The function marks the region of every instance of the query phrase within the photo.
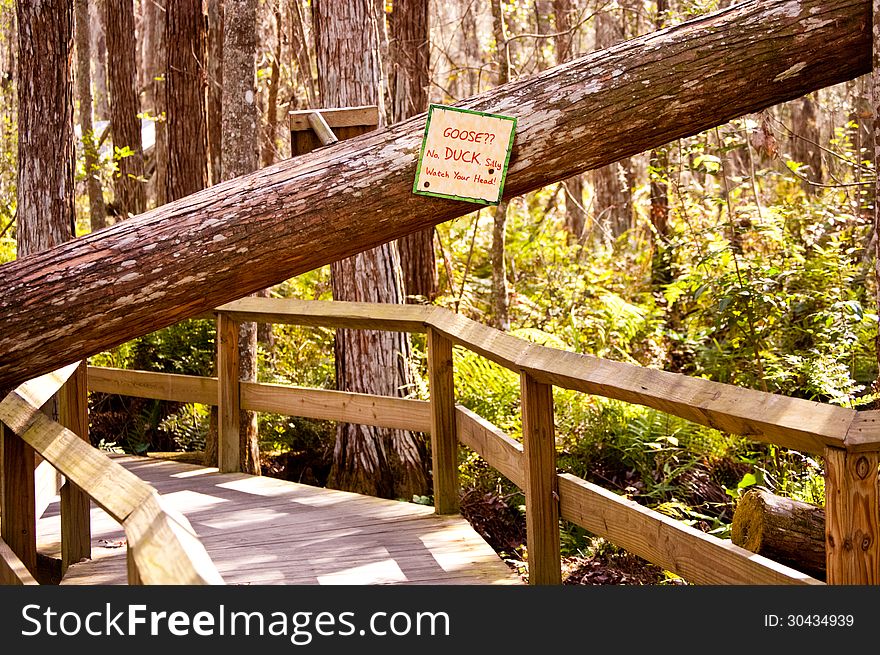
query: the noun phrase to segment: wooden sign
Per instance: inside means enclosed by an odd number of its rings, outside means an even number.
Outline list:
[[[498,205],[501,199],[516,126],[516,118],[433,104],[429,108],[426,126],[413,189],[416,194],[455,199],[489,205]]]

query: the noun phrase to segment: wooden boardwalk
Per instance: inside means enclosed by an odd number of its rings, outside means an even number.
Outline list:
[[[521,579],[502,562],[490,546],[459,516],[436,516],[432,507],[376,498],[244,474],[218,474],[217,469],[150,458],[118,456],[114,459],[157,489],[169,506],[183,513],[192,524],[227,584],[519,584]],[[125,538],[121,527],[100,509],[92,508],[92,560],[71,566],[62,583],[77,585],[126,584]],[[57,501],[51,504],[37,524],[39,551],[56,557],[60,550],[60,525]]]

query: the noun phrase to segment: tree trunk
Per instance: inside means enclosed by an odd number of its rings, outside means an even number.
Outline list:
[[[628,171],[630,166],[629,158],[625,158],[592,172],[593,192],[593,208],[597,223],[606,227],[606,233],[613,237],[618,237],[631,227],[632,213]],[[624,40],[625,34],[623,19],[609,4],[596,16],[596,49],[608,48]]]
[[[165,190],[168,201],[179,199],[205,188],[208,178],[205,91],[206,78],[205,59],[205,23],[201,0],[177,0],[166,4],[166,66],[165,70],[167,133],[167,161]]]
[[[382,105],[379,88],[380,67],[377,54],[375,4],[372,0],[361,0],[345,3],[320,0],[313,5],[321,99],[326,107]],[[426,493],[427,481],[423,441],[408,432],[345,424],[339,424],[329,484],[343,489],[387,497],[409,498]],[[402,333],[339,330],[335,341],[337,386],[340,390],[398,396],[408,393],[411,378],[409,371],[410,348],[408,336]],[[334,300],[401,303],[404,299],[396,243],[389,242],[351,257],[332,262],[331,279]]]
[[[494,210],[492,239],[490,258],[492,274],[491,301],[493,312],[493,325],[500,330],[508,330],[510,326],[509,311],[509,295],[506,264],[506,229],[508,202],[503,200]],[[492,19],[496,50],[497,79],[499,86],[507,83],[510,78],[510,63],[503,6],[503,0],[491,0]]]
[[[873,66],[871,82],[872,96],[871,101],[873,117],[872,127],[873,147],[873,160],[875,173],[873,226],[874,230],[874,258],[875,280],[880,280],[880,201],[880,175],[876,175],[880,161],[880,0],[873,0],[872,59]],[[878,362],[878,378],[874,381],[872,390],[876,393],[880,391],[880,331],[878,331],[875,343],[875,356]],[[875,290],[875,297],[876,307],[880,309],[880,285],[876,285]],[[875,409],[880,409],[880,400],[875,400]]]
[[[75,236],[73,100],[72,90],[73,4],[72,0],[46,0],[40,3],[19,2],[17,6],[18,34],[18,127],[19,135],[17,191],[17,257],[21,258],[59,246]]]
[[[809,95],[789,104],[792,110],[792,130],[794,134],[790,140],[790,156],[792,160],[806,165],[806,169],[799,171],[802,176],[813,182],[820,184],[824,183],[824,176],[821,147],[822,139],[816,105],[815,101]],[[803,186],[805,192],[809,195],[814,195],[819,187],[804,181]]]
[[[510,329],[509,308],[509,291],[507,281],[506,256],[506,241],[505,237],[507,214],[509,201],[504,199],[494,210],[492,239],[490,257],[492,264],[492,325],[500,330],[505,331]]]
[[[795,500],[778,496],[759,489],[749,491],[738,500],[731,527],[731,539],[733,543],[755,553],[769,558],[820,579],[824,580],[826,571],[825,526],[825,512],[823,508]]]
[[[165,183],[167,152],[165,109],[164,61],[165,49],[165,0],[147,0],[145,7],[143,44],[144,50],[143,58],[146,82],[142,108],[154,121],[155,136],[153,148],[149,157],[145,154],[145,167],[148,172],[147,196],[151,198],[154,206],[159,206],[165,203]]]
[[[424,130],[424,120],[417,117],[380,131],[361,136],[228,182],[49,251],[0,266],[0,388],[10,386],[336,260],[472,211],[471,204],[411,194],[417,156]],[[508,199],[626,156],[630,156],[870,71],[870,4],[859,0],[803,0],[796,11],[790,4],[784,14],[774,0],[751,0],[606,51],[598,52],[459,103],[464,108],[518,117],[517,134],[504,192]],[[666,93],[675,99],[656,113],[646,113],[642,102]],[[713,77],[712,94],[697,82]],[[631,71],[626,75],[610,75],[615,70]]]
[[[668,179],[669,172],[668,151],[665,146],[651,150],[649,158],[650,206],[650,218],[653,229],[652,286],[659,292],[661,286],[673,282],[668,239],[669,233],[669,216]],[[668,9],[667,0],[657,0],[656,8],[655,25],[656,29],[663,29]]]
[[[391,76],[393,99],[393,121],[398,122],[427,110],[429,78],[429,24],[428,0],[398,0],[393,6],[391,50],[393,66]],[[434,250],[433,227],[405,236],[397,241],[407,302],[432,302],[437,295],[439,282]]]
[[[554,39],[554,43],[556,54],[556,63],[560,64],[579,54],[573,47],[575,24],[573,20],[575,9],[573,0],[553,0],[553,11],[555,18],[556,35]],[[572,239],[579,240],[582,236],[586,227],[586,214],[583,197],[583,179],[581,175],[576,175],[563,182],[565,194],[565,226]]]
[[[222,127],[223,114],[224,70],[224,52],[225,36],[223,0],[207,0],[207,126],[207,139],[209,158],[209,182],[215,184],[230,177],[224,175],[222,168],[224,131]],[[249,172],[255,168],[243,172]]]
[[[91,48],[93,59],[92,79],[95,87],[94,97],[95,105],[94,109],[97,120],[108,120],[110,116],[110,105],[107,76],[107,49],[103,13],[100,3],[106,0],[98,0],[90,5],[91,29]]]
[[[146,192],[144,184],[144,167],[139,99],[136,70],[134,12],[133,0],[104,0],[103,5],[108,59],[113,63],[109,68],[109,81],[111,105],[111,131],[118,170],[116,174],[115,201],[121,220],[141,213],[146,210]],[[126,148],[132,153],[124,157],[118,154]]]
[[[263,142],[260,160],[261,166],[266,167],[275,162],[276,146],[278,95],[280,80],[280,69],[282,41],[282,14],[277,4],[272,7],[275,27],[275,47],[272,56],[267,98],[266,117],[266,123],[263,135]]]
[[[223,146],[222,171],[227,180],[252,172],[258,168],[257,148],[259,134],[256,101],[256,60],[257,0],[224,0],[222,9],[224,18],[222,78],[224,82],[222,97],[222,116]],[[259,450],[257,413],[243,410],[240,417],[241,471],[260,475],[261,470]],[[240,377],[242,381],[257,381],[257,323],[241,323],[240,327],[239,344]]]
[[[79,118],[81,137],[83,148],[87,192],[89,200],[90,227],[93,232],[107,226],[106,212],[101,184],[98,178],[99,165],[98,154],[92,120],[92,101],[90,68],[91,62],[91,38],[88,0],[75,0],[76,77],[76,83],[79,106]]]

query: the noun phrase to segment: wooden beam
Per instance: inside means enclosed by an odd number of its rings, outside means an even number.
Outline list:
[[[456,514],[459,510],[458,448],[457,427],[454,388],[454,375],[452,353],[452,342],[430,327],[427,332],[427,349],[431,415],[431,450],[433,473],[433,488],[435,509],[438,514]]]
[[[129,370],[91,366],[88,370],[88,381],[89,391],[187,403],[198,403],[208,405],[216,405],[218,401],[217,378],[211,378],[186,375]]]
[[[847,452],[873,452],[880,449],[880,410],[859,410],[855,416],[846,434],[844,445]]]
[[[180,513],[167,506],[158,494],[154,491],[123,523],[128,543],[128,568],[130,584],[160,585],[185,585],[224,584],[223,580],[188,520]]]
[[[823,583],[807,575],[702,532],[670,517],[644,507],[637,503],[569,474],[558,474],[561,516],[637,555],[696,584],[795,584],[814,585]]]
[[[527,342],[443,309],[436,307],[427,322],[454,342],[514,371],[526,371],[541,383],[647,406],[694,422],[751,438],[811,453],[821,453],[826,445],[843,446],[851,425],[858,413],[854,410],[796,398],[792,398],[580,354],[562,351]]]
[[[505,434],[491,423],[465,407],[457,406],[456,410],[457,432],[459,441],[479,454],[489,465],[497,470],[522,490],[525,486],[523,463],[523,446],[518,442]]]
[[[556,468],[555,433],[552,387],[535,381],[530,375],[523,373],[521,377],[523,444],[523,461],[525,465],[524,488],[526,499],[526,515],[529,579],[529,585],[561,584],[561,569],[558,498]]]
[[[241,470],[240,459],[240,373],[238,339],[239,335],[239,323],[223,313],[219,313],[217,319],[217,363],[216,368],[218,376],[218,463],[220,472],[237,472]]]
[[[81,359],[339,259],[470,212],[472,204],[411,194],[425,120],[425,114],[242,176],[48,250],[0,266],[0,388],[9,388],[37,374]],[[805,0],[780,4],[779,0],[747,0],[694,20],[634,39],[488,91],[459,103],[459,107],[517,117],[515,144],[505,184],[506,199],[596,168],[870,71],[870,4],[864,0]]]
[[[425,401],[319,389],[313,389],[263,383],[241,382],[241,407],[248,410],[317,419],[328,420],[429,433],[431,429],[430,405]]]
[[[308,122],[316,136],[324,146],[331,145],[339,141],[322,115],[320,111],[313,111],[308,114]]]
[[[434,308],[415,305],[390,305],[375,303],[363,303],[339,301],[306,301],[291,299],[248,297],[218,307],[215,311],[224,313],[233,320],[240,322],[257,322],[333,328],[368,329],[408,332],[425,332],[428,319]]]
[[[35,585],[39,584],[24,564],[10,547],[0,537],[0,585]]]
[[[825,453],[825,527],[826,541],[827,583],[832,584],[857,585],[880,585],[880,490],[878,486],[878,466],[880,462],[880,452],[849,453],[839,448],[826,448]]]
[[[61,573],[63,577],[69,565],[91,557],[91,541],[90,500],[87,494],[70,480],[66,480],[60,490],[61,550]],[[59,423],[88,444],[89,438],[87,362],[83,360],[58,393],[59,405]]]
[[[34,478],[35,462],[33,449],[8,427],[2,424],[6,422],[0,414],[0,451],[2,455],[0,474],[0,481],[2,487],[0,514],[0,537],[29,571],[33,573],[37,573],[35,482]]]
[[[355,107],[339,108],[326,108],[320,110],[320,114],[330,128],[367,126],[375,129],[379,122],[379,114],[377,105],[368,105]],[[289,125],[292,132],[311,129],[310,116],[314,114],[315,110],[297,110],[289,112]]]
[[[82,440],[79,436],[50,419],[20,396],[13,392],[0,403],[0,422],[15,424],[22,441],[38,452],[67,478],[82,489],[116,521],[121,522],[153,491],[151,487]]]

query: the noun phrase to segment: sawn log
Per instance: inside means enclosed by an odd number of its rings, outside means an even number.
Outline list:
[[[411,191],[425,117],[420,115],[389,128],[346,141],[218,185],[61,246],[0,267],[0,390],[354,253],[475,210],[474,204],[413,195]],[[465,100],[459,106],[518,117],[518,128],[504,195],[509,198],[664,144],[871,70],[870,5],[863,0],[749,0],[724,10],[614,46]]]

